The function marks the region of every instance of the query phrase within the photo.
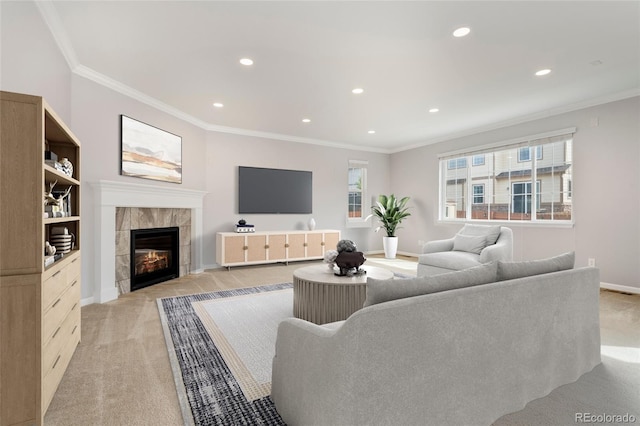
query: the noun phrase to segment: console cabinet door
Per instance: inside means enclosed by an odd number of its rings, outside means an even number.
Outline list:
[[[306,243],[305,234],[299,233],[301,234],[288,234],[288,249],[287,258],[291,260],[292,259],[301,259],[305,258],[306,248]]]
[[[325,251],[332,250],[336,250],[337,243],[339,242],[340,238],[340,232],[336,231],[337,232],[328,232],[324,233],[324,249]]]
[[[312,258],[316,258],[324,256],[323,241],[323,237],[322,233],[307,233],[307,257]]]
[[[222,238],[224,239],[223,246],[223,264],[241,263],[246,261],[245,258],[246,251],[245,236],[243,235],[236,236],[226,236]]]
[[[273,234],[268,236],[268,244],[267,242],[268,250],[268,259],[274,261],[282,260],[286,260],[286,234]]]
[[[266,235],[249,235],[246,237],[247,245],[247,262],[255,262],[266,261],[267,257],[267,239]]]

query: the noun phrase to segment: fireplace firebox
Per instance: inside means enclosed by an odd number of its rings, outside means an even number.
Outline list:
[[[179,277],[179,227],[174,227],[163,228],[143,229],[131,230],[130,246],[131,284],[131,292],[145,287]]]

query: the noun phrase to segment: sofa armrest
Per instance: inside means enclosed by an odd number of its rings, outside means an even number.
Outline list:
[[[449,251],[453,250],[454,238],[448,238],[450,239],[435,240],[427,242],[422,248],[422,254],[441,252]]]
[[[320,403],[327,403],[326,398],[331,399],[334,395],[335,383],[340,383],[345,370],[342,366],[343,360],[342,345],[335,338],[335,334],[340,328],[337,323],[331,323],[330,327],[321,326],[296,318],[284,319],[279,325],[277,333],[275,353],[272,364],[272,389],[271,396],[281,416],[288,419],[294,423],[301,423],[299,419],[300,413],[296,407],[308,407],[318,403],[316,395],[329,396],[321,399]],[[308,391],[314,388],[314,392]]]
[[[481,251],[479,260],[481,264],[499,260],[506,261],[511,261],[513,258],[513,239],[511,229],[503,229],[499,238],[495,244],[486,247]]]
[[[480,263],[487,263],[493,261],[502,260],[504,261],[513,259],[509,253],[511,249],[505,244],[500,244],[496,243],[496,244],[486,247],[481,251],[479,259]]]

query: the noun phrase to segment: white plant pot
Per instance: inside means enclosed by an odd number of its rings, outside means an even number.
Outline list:
[[[395,259],[396,257],[398,242],[398,237],[392,237],[384,236],[383,239],[383,243],[385,258],[391,259]]]

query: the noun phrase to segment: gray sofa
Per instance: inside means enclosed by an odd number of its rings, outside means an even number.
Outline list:
[[[541,268],[533,262],[502,263],[498,262],[464,271],[429,277],[390,281],[369,280],[366,306],[343,321],[320,326],[294,318],[283,321],[279,326],[272,372],[272,397],[283,420],[290,425],[488,425],[505,414],[522,409],[528,402],[546,395],[559,386],[573,382],[600,363],[599,294],[599,271],[594,268],[559,270],[557,259],[552,272],[534,275]]]
[[[435,275],[473,267],[493,261],[511,261],[513,257],[513,233],[510,228],[501,226],[467,224],[453,237],[448,239],[428,241],[422,248],[422,254],[418,256],[417,276]],[[483,242],[478,245],[478,238]]]

